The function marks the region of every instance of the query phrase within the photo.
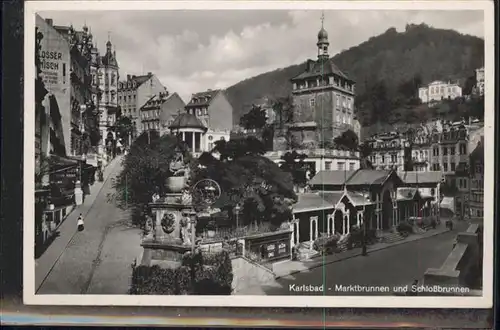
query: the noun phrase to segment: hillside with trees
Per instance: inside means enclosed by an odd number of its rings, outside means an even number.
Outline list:
[[[338,67],[356,81],[356,106],[357,114],[364,127],[376,123],[385,126],[399,122],[418,121],[418,115],[405,114],[405,109],[413,109],[419,107],[416,95],[419,86],[435,80],[455,81],[459,80],[466,95],[474,83],[474,70],[484,65],[484,39],[461,34],[453,30],[436,29],[423,24],[418,25],[407,25],[404,32],[399,32],[394,28],[390,28],[384,33],[334,56],[333,60]],[[253,103],[264,98],[274,99],[290,95],[292,86],[289,79],[305,70],[305,63],[268,72],[240,82],[227,89],[227,96],[234,109],[235,124],[239,122],[239,118],[251,109]],[[429,112],[421,106],[416,112]]]

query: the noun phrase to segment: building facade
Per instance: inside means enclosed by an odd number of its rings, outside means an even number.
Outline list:
[[[470,177],[471,181],[470,190],[470,200],[469,204],[470,210],[470,218],[483,218],[484,214],[484,137],[477,145],[474,149],[470,155]]]
[[[148,74],[139,76],[133,75],[127,75],[125,80],[118,83],[118,105],[120,106],[122,115],[130,117],[133,121],[136,135],[142,134],[142,127],[141,123],[140,110],[143,105],[154,96],[162,93],[166,93],[167,91],[166,87],[162,84],[156,75],[149,71]]]
[[[223,90],[209,90],[208,91],[193,94],[190,101],[187,104],[185,108],[186,112],[195,116],[200,119],[204,126],[213,130],[214,131],[219,131],[230,132],[233,127],[233,109]]]
[[[474,86],[474,90],[475,94],[482,95],[480,96],[484,95],[485,77],[484,67],[482,67],[475,70],[476,80],[476,85]]]
[[[53,131],[52,136],[57,135],[59,142],[52,145],[58,149],[60,145],[64,145],[64,155],[77,156],[88,153],[91,145],[90,133],[95,129],[97,121],[97,109],[95,104],[92,100],[92,92],[90,68],[92,43],[92,35],[86,25],[80,32],[76,30],[71,26],[55,26],[52,19],[44,19],[37,15],[36,22],[39,31],[43,37],[40,44],[40,65],[43,83],[49,94],[49,98],[46,103],[54,113],[59,113],[60,117],[55,115],[51,123]],[[56,130],[63,133],[55,134]],[[58,154],[63,154],[59,150]]]
[[[462,96],[462,89],[457,81],[457,83],[439,81],[432,81],[429,85],[419,88],[419,97],[422,103],[437,102],[446,99],[454,99]]]
[[[174,121],[176,117],[184,111],[185,104],[184,102],[177,93],[170,94],[167,92],[160,92],[159,94],[154,96],[143,105],[140,109],[141,127],[141,131],[155,130],[159,132],[160,135],[164,135],[170,131],[169,127]]]
[[[308,60],[306,64],[306,70],[291,79],[292,84],[293,112],[293,123],[289,128],[295,144],[308,148],[314,148],[332,143],[334,138],[348,129],[354,130],[355,125],[354,111],[355,82],[339,69],[331,60],[328,51],[329,44],[327,31],[322,27],[317,36],[317,60]]]

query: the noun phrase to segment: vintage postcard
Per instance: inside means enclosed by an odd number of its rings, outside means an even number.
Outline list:
[[[202,306],[487,308],[493,305],[493,131],[494,115],[493,4],[489,1],[327,1],[323,2],[247,1],[27,1],[25,13],[24,303],[42,305],[124,305]]]

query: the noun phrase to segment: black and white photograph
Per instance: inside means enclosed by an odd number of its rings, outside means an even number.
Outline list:
[[[133,1],[27,2],[25,14],[25,144],[24,301],[33,304],[113,305],[384,307],[490,307],[492,303],[493,253],[493,72],[493,4],[487,1],[452,3],[448,1],[304,2]]]

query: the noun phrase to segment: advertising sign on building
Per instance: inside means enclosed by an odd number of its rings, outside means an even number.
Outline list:
[[[47,49],[42,49],[40,54],[42,77],[44,84],[49,88],[65,84],[66,82],[66,64],[63,58],[63,53],[58,51],[54,51]]]

